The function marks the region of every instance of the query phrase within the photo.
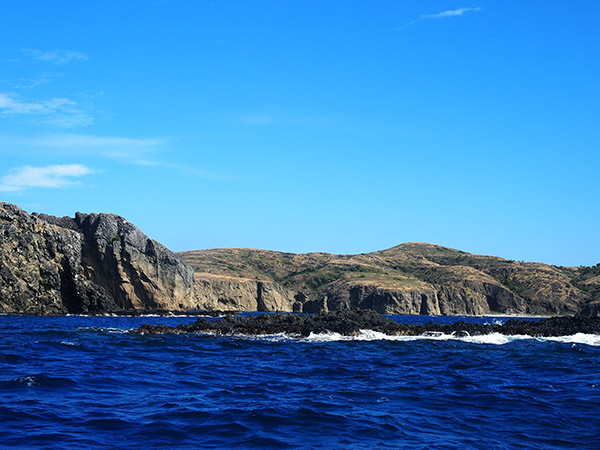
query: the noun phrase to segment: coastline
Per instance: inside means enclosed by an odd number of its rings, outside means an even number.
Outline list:
[[[284,314],[277,313],[242,316],[231,315],[211,320],[201,317],[193,324],[172,326],[159,324],[155,325],[145,324],[130,332],[144,334],[161,334],[210,333],[228,335],[234,334],[249,335],[270,335],[282,333],[306,337],[312,334],[337,333],[347,336],[355,336],[366,330],[393,336],[418,336],[430,333],[441,333],[460,337],[467,336],[487,335],[497,333],[508,335],[529,335],[535,337],[566,336],[580,333],[600,335],[600,317],[570,316],[559,316],[536,320],[521,320],[517,318],[510,318],[502,324],[492,322],[483,324],[467,322],[463,319],[452,323],[436,323],[432,321],[422,324],[409,324],[394,320],[371,310],[350,310],[321,313],[314,315]]]
[[[25,316],[48,317],[213,317],[236,316],[246,314],[254,315],[265,314],[270,315],[274,314],[315,316],[323,313],[309,313],[289,311],[252,311],[230,310],[208,310],[188,311],[166,310],[137,310],[117,311],[101,313],[72,313],[60,314],[52,313],[48,314],[34,313],[8,312],[1,312],[0,316]],[[383,313],[382,316],[396,316],[442,318],[464,317],[475,318],[525,319],[546,319],[556,317],[569,317],[574,316],[571,314],[546,315],[524,314],[506,314],[496,313],[467,315],[469,314],[450,314],[446,315],[440,314],[387,314]]]

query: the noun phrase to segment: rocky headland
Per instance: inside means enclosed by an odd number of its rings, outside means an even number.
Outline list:
[[[192,306],[189,300],[194,298],[194,272],[168,249],[144,235],[140,230],[123,218],[110,214],[76,214],[74,218],[58,218],[42,214],[28,214],[14,205],[0,203],[0,312],[42,314],[93,313],[147,309],[181,309]]]
[[[26,212],[17,206],[0,202],[0,313],[51,314],[138,314],[143,312],[234,311],[297,312],[312,313],[366,309],[386,314],[467,315],[501,314],[566,315],[575,314],[598,315],[600,311],[600,266],[572,268],[520,262],[489,256],[482,256],[424,243],[409,243],[381,251],[357,255],[337,255],[322,253],[295,254],[251,249],[224,249],[193,251],[176,254],[150,238],[124,218],[112,214],[76,213],[74,217],[58,217]]]

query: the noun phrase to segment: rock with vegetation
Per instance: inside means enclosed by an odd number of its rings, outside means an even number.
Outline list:
[[[277,283],[294,292],[304,312],[311,313],[359,308],[369,308],[385,314],[427,314],[460,315],[504,314],[563,315],[584,312],[593,315],[600,314],[600,269],[585,267],[573,268],[552,266],[540,263],[526,263],[490,256],[476,255],[426,243],[407,243],[386,250],[356,255],[338,255],[322,253],[297,254],[247,249],[220,249],[183,252],[179,256],[194,269],[198,277],[218,276],[260,280]]]

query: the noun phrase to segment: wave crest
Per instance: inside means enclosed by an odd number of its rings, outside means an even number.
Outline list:
[[[321,333],[317,334],[311,333],[307,338],[302,339],[309,342],[361,341],[375,341],[379,340],[394,341],[414,341],[421,340],[444,341],[453,340],[476,344],[499,345],[504,345],[515,341],[532,340],[540,342],[558,342],[576,344],[583,344],[593,346],[600,346],[600,335],[595,335],[579,333],[570,336],[550,337],[535,337],[527,335],[505,335],[498,333],[493,333],[484,335],[468,336],[458,336],[454,334],[432,333],[416,336],[397,336],[389,335],[371,330],[361,330],[359,334],[355,336],[344,336],[338,333]]]

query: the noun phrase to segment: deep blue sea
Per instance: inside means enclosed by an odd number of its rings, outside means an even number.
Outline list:
[[[196,335],[140,335],[126,332],[144,323],[178,324],[195,322],[195,317],[54,317],[0,316],[0,448],[36,448],[147,449],[152,448],[231,449],[600,449],[600,336],[580,335],[565,338],[541,339],[495,335],[479,338],[439,336],[389,339],[368,331],[353,339],[331,334],[300,339],[283,336],[255,337]],[[405,322],[452,321],[465,318],[391,317]],[[475,321],[505,320],[496,318],[470,318]]]

